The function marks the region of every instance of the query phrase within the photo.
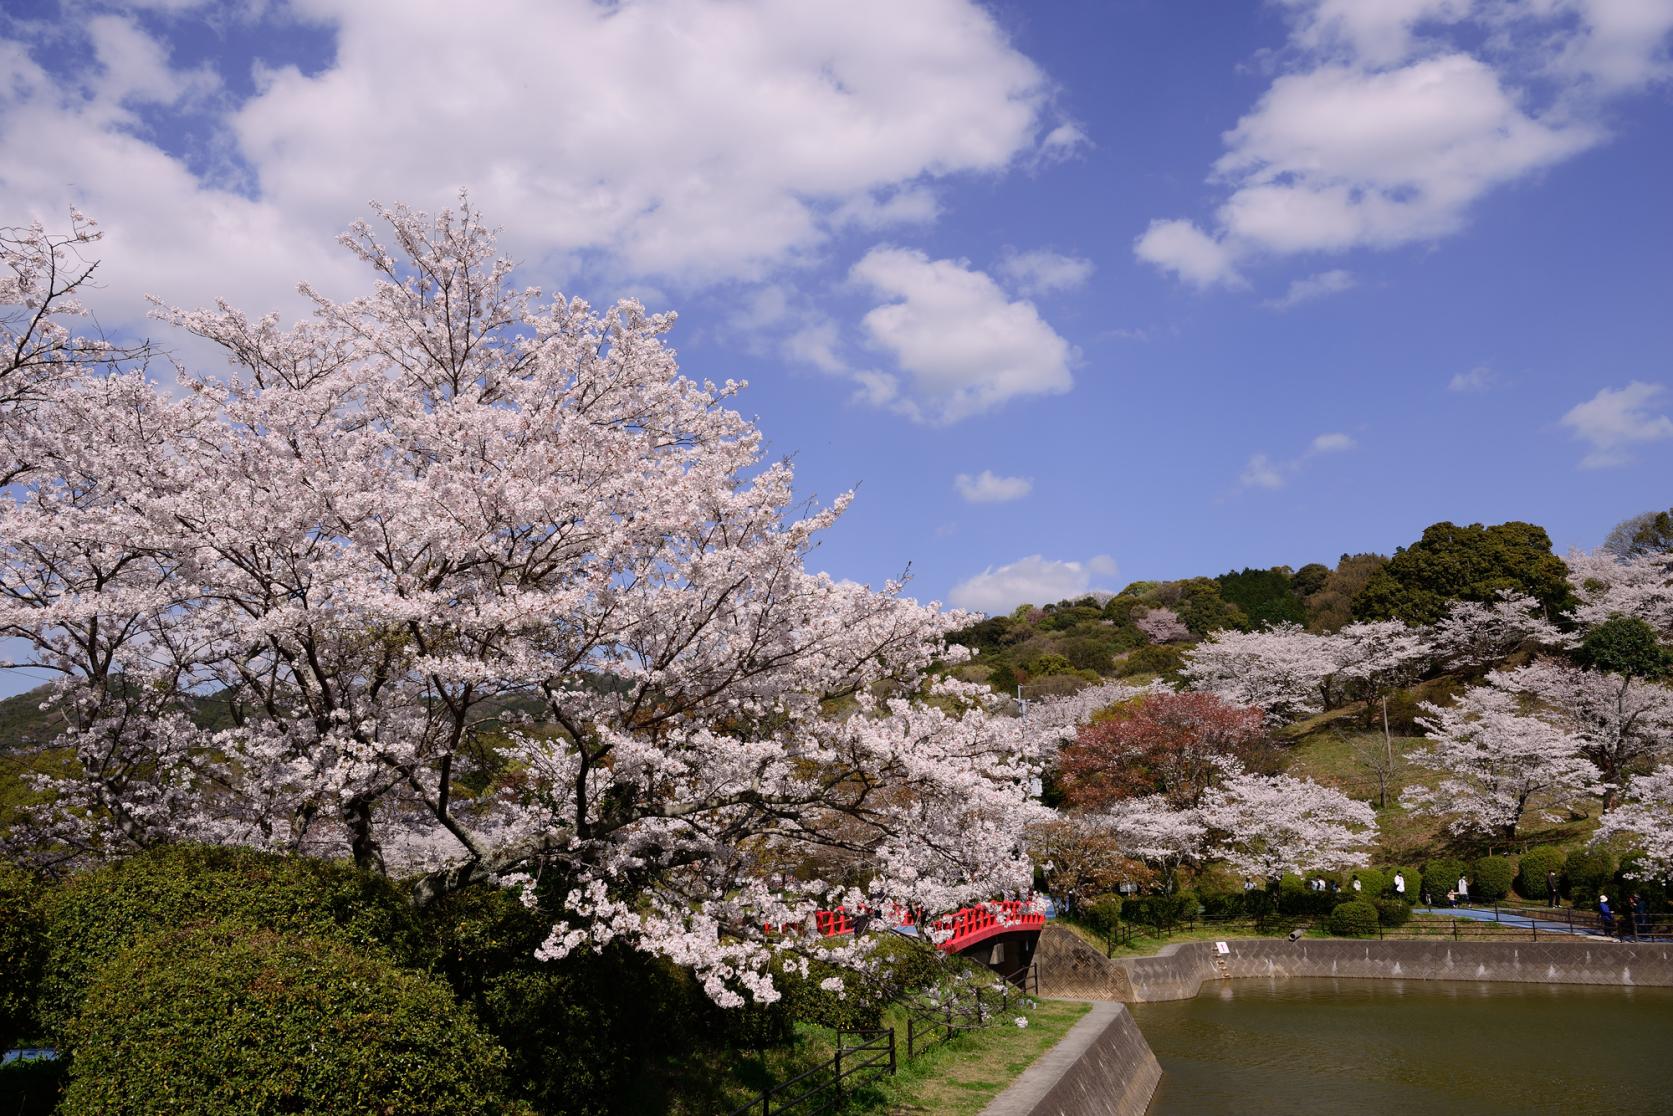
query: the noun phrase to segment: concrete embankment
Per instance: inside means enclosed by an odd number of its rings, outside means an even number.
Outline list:
[[[981,1113],[986,1116],[1142,1116],[1161,1078],[1160,1066],[1124,1004],[1194,997],[1208,981],[1244,978],[1321,977],[1673,987],[1673,945],[1601,941],[1501,942],[1227,939],[1224,954],[1213,940],[1167,945],[1156,956],[1113,960],[1068,930],[1049,925],[1042,933],[1036,955],[1042,996],[1103,1001]]]
[[[1092,1008],[1050,1051],[1043,1055],[981,1112],[981,1116],[1143,1116],[1161,1076],[1161,1068],[1125,1005],[1103,1001]]]
[[[1048,926],[1037,950],[1042,995],[1142,1003],[1194,997],[1205,981],[1240,978],[1335,977],[1632,986],[1673,986],[1673,945],[1590,940],[1539,942],[1476,942],[1304,939],[1228,939],[1223,955],[1212,940],[1167,945],[1156,956],[1113,961],[1069,931]]]

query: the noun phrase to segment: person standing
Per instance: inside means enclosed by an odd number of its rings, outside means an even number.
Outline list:
[[[1468,882],[1466,878],[1461,875],[1457,883],[1458,901],[1466,905],[1469,901]]]
[[[1394,879],[1394,888],[1396,895],[1400,898],[1405,898],[1406,885],[1403,873],[1396,872]]]
[[[1559,879],[1555,870],[1548,870],[1546,878],[1548,893],[1548,905],[1553,908],[1560,906],[1559,887]]]
[[[1641,895],[1635,893],[1630,896],[1628,907],[1633,929],[1633,940],[1640,940],[1648,931],[1648,915],[1647,904]]]
[[[1352,879],[1352,888],[1354,892],[1359,893],[1362,891],[1362,886],[1361,881],[1357,876]]]
[[[1614,916],[1606,894],[1600,894],[1598,901],[1598,911],[1602,928],[1603,936],[1614,936]]]

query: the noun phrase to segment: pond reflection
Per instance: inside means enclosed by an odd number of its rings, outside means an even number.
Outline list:
[[[1241,980],[1207,984],[1193,1000],[1131,1006],[1131,1011],[1165,1071],[1149,1116],[1213,1116],[1217,1114],[1472,1113],[1673,1114],[1673,989],[1349,979],[1298,978],[1286,980]]]

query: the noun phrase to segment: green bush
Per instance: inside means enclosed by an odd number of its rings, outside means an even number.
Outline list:
[[[1510,892],[1516,869],[1509,858],[1501,856],[1486,856],[1475,861],[1470,876],[1472,898],[1491,902],[1496,902],[1505,898]]]
[[[1554,871],[1558,877],[1558,888],[1562,887],[1562,877],[1565,855],[1562,849],[1549,845],[1542,845],[1530,849],[1521,855],[1515,885],[1517,893],[1529,900],[1545,900],[1549,898],[1547,874]]]
[[[1153,645],[1140,648],[1130,653],[1116,665],[1115,672],[1118,677],[1126,677],[1145,674],[1152,674],[1168,677],[1175,676],[1183,665],[1183,653],[1179,648],[1169,645]]]
[[[665,961],[615,943],[598,952],[579,950],[560,960],[542,963],[534,954],[552,925],[539,911],[526,909],[510,891],[481,885],[448,896],[421,912],[428,950],[460,999],[469,1005],[509,1055],[508,1081],[519,1097],[542,1111],[584,1116],[656,1109],[667,1086],[664,1062],[674,1053],[699,1052],[733,1039],[742,1047],[768,1039],[787,1012],[730,1014],[714,1006],[690,974]],[[685,1081],[687,1091],[703,1089],[704,1081]]]
[[[48,1116],[56,1109],[68,1070],[68,1062],[61,1059],[32,1058],[16,1060],[0,1066],[0,1098],[4,1098],[4,1107],[0,1109],[8,1116]]]
[[[1404,925],[1411,917],[1411,906],[1403,900],[1396,898],[1380,897],[1371,901],[1381,925],[1392,928]]]
[[[1201,900],[1204,918],[1213,920],[1222,919],[1232,919],[1255,916],[1261,912],[1257,909],[1259,903],[1250,898],[1264,894],[1259,890],[1253,890],[1248,892],[1222,892],[1202,895]]]
[[[1156,928],[1168,927],[1198,917],[1202,906],[1193,892],[1184,891],[1171,895],[1132,896],[1122,900],[1121,920],[1130,924]]]
[[[1077,914],[1078,921],[1098,933],[1106,934],[1112,932],[1121,920],[1122,900],[1118,894],[1104,894],[1096,897],[1081,907]]]
[[[1348,898],[1370,901],[1382,894],[1389,885],[1389,878],[1375,868],[1359,868],[1343,873],[1341,885]],[[1353,890],[1353,882],[1356,878],[1360,881],[1361,886],[1358,891]]]
[[[1393,898],[1403,898],[1409,905],[1420,902],[1423,877],[1421,871],[1413,867],[1401,865],[1391,865],[1382,869],[1386,882],[1382,895]],[[1405,883],[1405,890],[1403,894],[1395,892],[1394,879],[1397,874],[1403,875]]]
[[[1616,869],[1614,857],[1608,850],[1596,847],[1588,847],[1572,850],[1565,861],[1564,874],[1569,893],[1576,906],[1594,906],[1600,893],[1607,893]]]
[[[195,1114],[329,1112],[428,1114],[505,1112],[500,1085],[507,1058],[438,979],[398,968],[382,955],[355,951],[341,944],[241,927],[213,927],[149,936],[104,965],[87,988],[84,1010],[69,1024],[76,1052],[59,1116]]]
[[[1284,876],[1280,883],[1278,906],[1280,914],[1289,916],[1321,919],[1328,917],[1336,904],[1343,900],[1339,894],[1326,891],[1313,891],[1299,876]]]
[[[1456,890],[1459,877],[1468,877],[1468,866],[1461,860],[1450,858],[1436,858],[1427,862],[1423,868],[1422,885],[1428,892],[1433,902],[1438,904],[1443,903],[1448,892]]]
[[[387,880],[361,872],[346,864],[235,848],[179,845],[156,848],[73,877],[51,893],[47,911],[49,948],[41,983],[40,1016],[47,1035],[56,1041],[99,967],[146,934],[198,924],[222,923],[294,933],[341,942],[352,947],[383,951],[400,963],[422,964],[423,942],[415,912],[405,897]]]
[[[1635,893],[1641,896],[1652,914],[1659,914],[1667,910],[1669,905],[1668,882],[1665,878],[1659,878],[1643,867],[1643,853],[1632,852],[1623,856],[1613,884],[1616,890],[1610,895],[1619,895],[1623,900]]]
[[[1328,926],[1332,936],[1359,937],[1376,935],[1379,923],[1379,910],[1369,902],[1361,900],[1354,900],[1338,904],[1330,913]]]
[[[5,976],[0,982],[0,1051],[10,1048],[17,1040],[32,1037],[35,1027],[34,1003],[45,949],[44,922],[41,910],[42,887],[33,876],[8,863],[0,862],[0,973]]]

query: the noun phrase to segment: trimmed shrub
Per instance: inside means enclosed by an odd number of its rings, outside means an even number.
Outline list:
[[[1381,925],[1392,928],[1404,925],[1411,917],[1411,906],[1403,900],[1396,898],[1380,897],[1371,901]]]
[[[1252,901],[1252,897],[1264,895],[1259,889],[1246,892],[1226,892],[1202,895],[1201,900],[1204,919],[1234,919],[1259,915],[1259,901]]]
[[[0,862],[0,975],[0,1051],[8,1049],[19,1039],[31,1037],[35,1027],[34,1003],[45,949],[44,922],[41,911],[42,886],[33,876],[8,863]]]
[[[1472,897],[1491,902],[1496,902],[1506,897],[1510,892],[1516,870],[1509,858],[1501,856],[1487,856],[1474,861],[1470,877]]]
[[[1401,865],[1390,865],[1382,870],[1387,882],[1382,895],[1393,898],[1403,898],[1406,903],[1413,904],[1420,902],[1423,877],[1421,871],[1413,867]],[[1394,881],[1396,874],[1403,876],[1405,887],[1404,893],[1396,893]]]
[[[250,1113],[339,1112],[434,1114],[503,1112],[501,1079],[507,1059],[441,981],[396,967],[386,957],[354,951],[341,944],[246,928],[214,927],[150,936],[103,966],[86,991],[85,1008],[70,1025],[76,1051],[59,1116]]]
[[[1444,902],[1447,892],[1456,890],[1459,877],[1468,877],[1468,867],[1462,860],[1447,858],[1436,858],[1427,862],[1423,869],[1422,886],[1429,894],[1432,901],[1438,904]]]
[[[1370,901],[1381,895],[1389,885],[1388,877],[1375,868],[1359,868],[1343,873],[1341,885],[1348,898]],[[1359,880],[1361,886],[1357,891],[1352,887],[1355,879]]]
[[[561,1112],[568,1116],[601,1116],[622,1111],[659,1110],[664,1061],[672,1051],[700,1051],[736,1038],[740,1045],[765,1040],[780,1023],[769,1017],[749,1018],[717,1008],[688,973],[665,961],[615,943],[598,952],[580,949],[559,961],[542,962],[534,955],[552,925],[539,911],[527,909],[506,889],[481,885],[447,896],[421,913],[429,952],[459,998],[469,1005],[509,1055],[508,1081],[519,1097],[544,1112]],[[694,1079],[685,1083],[686,1090],[706,1089],[707,1083]]]
[[[49,1038],[64,1043],[63,1028],[77,1010],[84,991],[101,966],[145,935],[202,924],[223,924],[301,934],[385,954],[400,963],[421,964],[424,945],[416,915],[407,899],[389,881],[358,871],[348,864],[227,847],[176,845],[156,848],[71,878],[51,894],[47,912],[49,950],[42,976],[39,1016]]]
[[[1564,868],[1565,883],[1576,906],[1594,907],[1600,892],[1607,893],[1616,869],[1614,857],[1607,849],[1587,847],[1573,850],[1568,854]]]
[[[1342,898],[1339,893],[1312,890],[1299,876],[1285,876],[1280,883],[1278,906],[1281,914],[1294,917],[1327,918]]]
[[[1352,900],[1337,905],[1330,913],[1328,925],[1331,935],[1347,937],[1362,937],[1376,934],[1379,923],[1379,910],[1369,902],[1361,900]]]
[[[1563,885],[1562,875],[1565,861],[1565,852],[1556,846],[1542,845],[1530,849],[1521,855],[1514,887],[1522,897],[1532,900],[1544,900],[1549,898],[1547,873],[1556,872],[1559,893]]]
[[[1171,926],[1198,917],[1202,906],[1193,892],[1183,891],[1172,895],[1157,895],[1129,897],[1123,900],[1121,912],[1122,922],[1156,928]]]
[[[1078,921],[1095,932],[1105,934],[1112,932],[1121,920],[1122,900],[1120,896],[1115,894],[1104,894],[1096,897],[1081,907],[1077,913]]]

